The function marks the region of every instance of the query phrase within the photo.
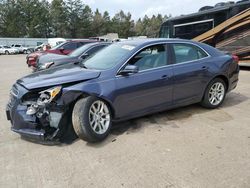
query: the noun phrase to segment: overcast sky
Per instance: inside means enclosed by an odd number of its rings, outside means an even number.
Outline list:
[[[144,17],[145,14],[149,16],[160,13],[164,15],[167,14],[167,15],[171,14],[173,16],[177,16],[183,14],[187,14],[196,12],[203,6],[210,5],[214,5],[219,2],[223,2],[223,0],[105,0],[83,0],[83,2],[91,7],[93,11],[97,8],[103,13],[106,9],[110,14],[110,16],[115,16],[113,15],[121,10],[122,10],[126,12],[130,12],[132,14],[133,18],[134,19],[138,19],[140,17]]]

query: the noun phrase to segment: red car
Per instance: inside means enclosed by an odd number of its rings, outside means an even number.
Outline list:
[[[36,64],[36,61],[38,57],[46,53],[50,53],[66,55],[73,51],[74,50],[88,43],[95,42],[97,41],[95,40],[90,40],[86,39],[84,40],[73,40],[67,41],[56,46],[55,47],[48,50],[44,51],[35,52],[31,53],[26,57],[28,66],[30,67],[32,66],[33,68]]]

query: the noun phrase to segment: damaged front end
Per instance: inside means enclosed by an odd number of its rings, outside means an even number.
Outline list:
[[[7,118],[11,121],[12,126],[11,130],[15,132],[28,139],[33,139],[43,141],[59,141],[68,126],[71,126],[71,115],[67,115],[70,110],[70,105],[65,104],[61,99],[62,91],[62,87],[58,86],[41,91],[29,91],[20,85],[16,83],[11,90],[10,99],[6,109]]]

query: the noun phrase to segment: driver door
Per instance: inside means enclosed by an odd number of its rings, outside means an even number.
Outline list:
[[[173,81],[172,78],[173,74],[172,67],[168,65],[169,58],[167,45],[163,44],[149,46],[143,49],[133,57],[130,60],[127,65],[135,65],[139,67],[139,72],[134,74],[126,75],[122,75],[118,74],[115,81],[116,87],[114,106],[116,110],[116,117],[120,118],[128,116],[133,116],[145,114],[156,110],[160,108],[165,107],[172,104]]]

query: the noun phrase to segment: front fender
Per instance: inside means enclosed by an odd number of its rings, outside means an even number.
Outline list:
[[[61,100],[64,105],[69,105],[73,103],[78,99],[87,96],[94,96],[103,100],[107,102],[113,112],[114,117],[115,115],[115,110],[112,104],[113,104],[114,98],[113,93],[115,85],[114,81],[113,80],[99,81],[98,82],[89,80],[91,81],[86,82],[82,82],[65,88],[63,88],[62,97],[61,95]]]

